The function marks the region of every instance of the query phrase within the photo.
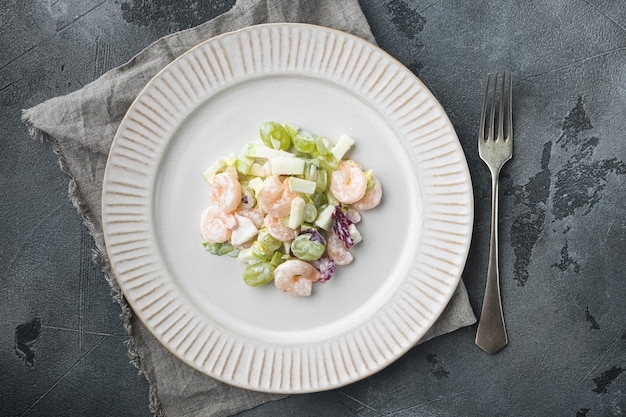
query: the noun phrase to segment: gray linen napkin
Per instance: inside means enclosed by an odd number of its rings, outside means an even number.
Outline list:
[[[94,259],[103,269],[122,310],[122,317],[130,336],[129,351],[133,362],[150,382],[150,408],[157,416],[227,416],[284,396],[253,392],[223,384],[196,371],[177,359],[161,346],[134,314],[126,302],[112,273],[107,259],[100,218],[101,188],[108,153],[118,125],[137,94],[157,72],[183,53],[202,41],[222,33],[261,23],[284,22],[303,22],[335,28],[357,35],[371,42],[375,41],[357,0],[239,0],[231,11],[197,27],[161,38],[123,65],[110,71],[95,81],[68,95],[51,99],[23,112],[23,120],[29,128],[32,136],[48,142],[59,156],[62,169],[70,176],[70,197],[94,239],[98,249]],[[474,323],[475,318],[469,303],[465,285],[461,282],[453,298],[441,317],[422,341]]]

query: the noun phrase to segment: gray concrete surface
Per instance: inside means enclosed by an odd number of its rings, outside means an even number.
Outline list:
[[[626,3],[620,0],[551,0],[547,1],[361,0],[361,4],[379,44],[419,76],[441,102],[454,125],[466,154],[474,183],[476,216],[473,243],[464,276],[474,310],[479,314],[486,276],[489,227],[489,180],[487,168],[477,157],[476,133],[485,73],[505,68],[515,72],[515,158],[504,168],[501,204],[501,280],[510,345],[493,357],[474,346],[475,325],[418,346],[379,374],[335,391],[291,397],[244,412],[241,416],[622,416],[626,411],[626,277],[624,266],[626,230],[626,117]],[[31,140],[20,120],[21,109],[77,89],[125,61],[160,36],[196,25],[230,8],[234,1],[164,0],[5,0],[0,5],[0,314],[0,416],[148,416],[148,385],[127,359],[125,342],[127,338],[103,275],[90,263],[92,242],[67,196],[68,183],[48,145]]]

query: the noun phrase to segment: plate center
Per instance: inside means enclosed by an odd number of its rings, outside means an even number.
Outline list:
[[[179,125],[160,164],[154,199],[154,217],[158,249],[174,283],[189,302],[218,326],[248,338],[273,343],[309,343],[338,335],[367,321],[393,296],[415,258],[421,225],[421,204],[415,172],[407,151],[386,119],[362,98],[331,82],[302,76],[278,76],[274,75],[247,80],[224,89],[199,106]],[[336,141],[342,133],[352,136],[357,143],[349,155],[366,169],[372,169],[383,185],[383,202],[379,207],[362,213],[363,219],[358,226],[364,240],[353,248],[354,263],[338,267],[332,280],[314,285],[312,296],[303,298],[283,294],[271,283],[263,287],[253,288],[246,286],[241,278],[245,264],[226,256],[220,257],[204,252],[199,231],[200,212],[210,203],[210,187],[202,178],[201,173],[219,157],[240,153],[246,143],[258,139],[258,129],[263,122],[272,120],[291,123]]]

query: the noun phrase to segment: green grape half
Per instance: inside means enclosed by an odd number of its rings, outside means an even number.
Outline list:
[[[283,126],[276,122],[264,122],[260,129],[260,137],[264,144],[269,147],[275,149],[286,150],[290,147],[292,138],[288,131]]]

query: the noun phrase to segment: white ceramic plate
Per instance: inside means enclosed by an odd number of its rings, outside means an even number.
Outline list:
[[[127,112],[111,148],[103,188],[103,226],[111,265],[126,297],[136,314],[167,349],[192,367],[229,384],[266,392],[299,393],[330,389],[359,380],[384,368],[413,346],[438,318],[458,285],[469,247],[473,220],[472,188],[466,161],[452,125],[436,99],[413,74],[384,51],[356,37],[335,30],[302,24],[274,24],[257,26],[210,39],[180,57],[151,80]],[[245,143],[257,138],[258,126],[268,120],[287,121],[332,139],[348,133],[357,143],[350,156],[375,172],[384,186],[383,204],[365,214],[359,228],[365,240],[354,248],[355,262],[339,269],[332,280],[315,286],[311,298],[288,297],[271,285],[259,288],[246,287],[241,278],[244,265],[230,258],[210,255],[202,249],[198,216],[209,203],[209,188],[200,175],[216,158],[240,151]]]

